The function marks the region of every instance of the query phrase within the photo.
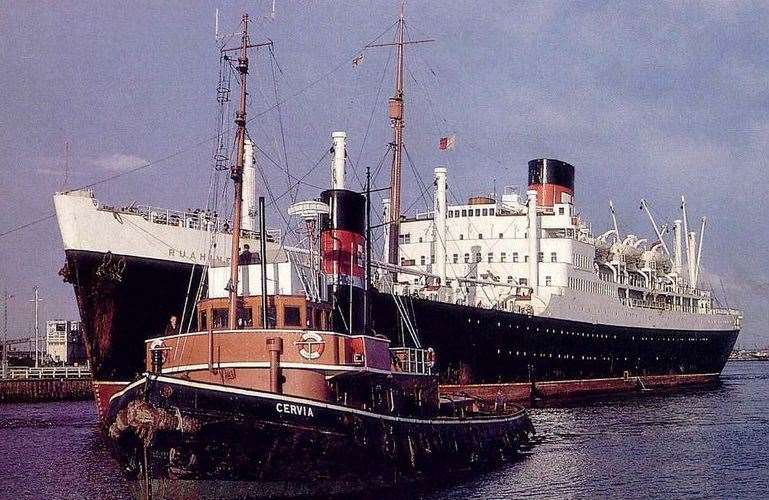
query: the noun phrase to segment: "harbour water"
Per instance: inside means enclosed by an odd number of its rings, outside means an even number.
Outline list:
[[[629,398],[598,399],[556,408],[533,410],[532,417],[542,441],[526,456],[497,470],[425,490],[404,492],[404,498],[446,499],[485,498],[764,498],[769,490],[769,373],[768,362],[729,362],[718,386],[665,394],[645,394]],[[21,499],[100,498],[132,498],[129,487],[95,429],[93,402],[76,402],[0,405],[0,497]]]

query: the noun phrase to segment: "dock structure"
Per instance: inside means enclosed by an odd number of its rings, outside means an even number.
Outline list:
[[[0,380],[0,403],[60,401],[65,400],[88,400],[93,398],[93,387],[90,369],[86,366],[64,366],[60,367],[8,367],[6,377]]]

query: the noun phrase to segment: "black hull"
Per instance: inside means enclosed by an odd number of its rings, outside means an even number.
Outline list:
[[[100,381],[132,381],[144,371],[144,339],[162,335],[170,317],[174,315],[181,320],[188,289],[192,297],[188,309],[184,327],[186,331],[190,310],[194,310],[194,297],[199,287],[203,271],[202,266],[124,256],[71,250],[66,252],[67,264],[62,273],[67,281],[73,284],[81,319],[81,325],[94,378]],[[194,315],[192,329],[196,327]]]
[[[378,414],[301,398],[193,382],[167,377],[154,378],[148,382],[142,381],[112,399],[107,421],[112,424],[109,430],[118,457],[135,477],[143,477],[144,443],[148,443],[148,469],[154,479],[191,479],[213,481],[256,481],[303,482],[310,478],[354,486],[362,481],[371,486],[428,478],[451,471],[472,470],[515,455],[532,430],[527,414],[521,409],[512,413],[469,419],[450,418],[418,419]],[[171,420],[166,428],[152,431],[128,424],[131,404],[144,404],[144,400],[166,417],[156,417],[154,421]],[[174,415],[185,418],[181,424]],[[316,485],[313,491],[325,491]]]
[[[627,376],[719,374],[728,360],[739,331],[698,331],[654,330],[585,323],[437,302],[411,297],[403,297],[404,306],[410,313],[422,345],[433,347],[437,355],[441,384],[460,384],[519,383],[535,381],[608,379]],[[409,334],[403,327],[392,296],[375,291],[371,294],[373,327],[377,333],[386,335],[395,342],[410,342]]]
[[[558,380],[587,380],[629,376],[719,374],[727,361],[739,331],[667,331],[589,324],[437,302],[405,296],[404,302],[415,322],[422,345],[433,347],[437,354],[441,382],[447,384],[513,383]],[[143,340],[162,334],[169,317],[173,315],[181,316],[188,289],[197,291],[203,268],[189,264],[126,257],[120,281],[109,280],[109,273],[97,273],[104,262],[104,254],[67,251],[68,279],[74,283],[90,360],[97,381],[132,381],[144,371]],[[376,332],[386,335],[398,343],[409,340],[402,327],[392,296],[375,291],[371,293],[372,325]]]

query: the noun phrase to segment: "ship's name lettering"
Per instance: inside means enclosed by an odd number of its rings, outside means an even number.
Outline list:
[[[300,416],[313,417],[315,416],[311,407],[286,403],[276,403],[276,411],[280,413]]]
[[[212,264],[216,264],[220,265],[224,263],[229,264],[231,258],[227,257],[223,257],[215,255],[209,255],[203,252],[199,253],[182,249],[169,248],[168,253],[169,257],[187,259],[193,261],[207,262],[210,258]]]

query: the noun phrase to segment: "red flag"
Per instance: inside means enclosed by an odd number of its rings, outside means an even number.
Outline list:
[[[456,136],[453,135],[449,136],[440,138],[439,145],[439,149],[442,150],[449,150],[454,148],[455,144],[455,137]]]

